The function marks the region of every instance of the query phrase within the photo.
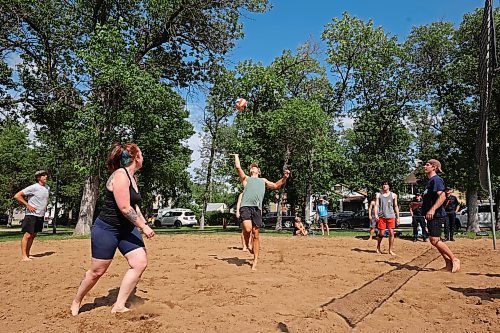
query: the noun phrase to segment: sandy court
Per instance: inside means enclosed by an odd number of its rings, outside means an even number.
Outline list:
[[[444,264],[428,243],[396,239],[396,257],[374,254],[375,242],[353,238],[332,238],[310,237],[302,238],[262,236],[262,253],[257,272],[251,272],[249,264],[250,254],[240,250],[239,235],[178,235],[157,237],[146,241],[150,261],[149,266],[130,301],[131,312],[119,315],[110,314],[123,273],[127,268],[125,259],[118,253],[109,270],[84,300],[80,315],[72,318],[69,307],[83,274],[90,262],[90,240],[35,241],[32,252],[36,256],[32,262],[19,263],[20,241],[0,242],[0,254],[2,258],[2,279],[0,316],[1,332],[500,332],[500,252],[492,250],[491,241],[462,239],[448,244],[462,261],[462,271],[456,274],[440,271]],[[386,238],[382,247],[388,247]]]

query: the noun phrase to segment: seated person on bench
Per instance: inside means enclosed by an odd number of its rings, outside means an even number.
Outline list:
[[[293,235],[296,236],[306,236],[308,232],[307,232],[301,219],[298,215],[296,218],[295,216],[294,227],[294,231]]]

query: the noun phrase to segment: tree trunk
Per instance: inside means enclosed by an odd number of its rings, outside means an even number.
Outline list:
[[[10,206],[8,210],[8,220],[7,225],[8,227],[12,227],[13,216],[14,212],[14,207],[12,206]]]
[[[495,205],[494,214],[495,212],[496,219],[495,224],[495,228],[496,230],[500,230],[500,213],[499,215],[500,209],[500,190],[497,190],[495,194],[495,200],[494,198]]]
[[[310,221],[311,217],[311,209],[312,211],[311,202],[312,191],[313,189],[312,184],[313,164],[312,157],[314,153],[314,151],[312,148],[311,152],[308,169],[308,174],[306,188],[306,200],[305,215],[305,219],[307,222]]]
[[[80,211],[77,224],[73,235],[89,235],[93,220],[93,217],[97,200],[98,191],[99,187],[99,177],[96,175],[90,175],[86,180],[83,193],[81,202]]]
[[[283,201],[284,189],[286,186],[286,180],[285,183],[280,191],[277,204],[277,222],[275,228],[275,230],[282,230],[283,225],[282,222],[282,209]],[[285,158],[283,168],[283,172],[288,168],[288,164],[290,153],[289,145],[287,143],[286,147]]]
[[[210,150],[210,154],[208,163],[207,168],[207,174],[204,194],[203,195],[203,206],[202,217],[204,217],[200,219],[200,230],[204,230],[205,222],[206,210],[208,202],[209,195],[211,190],[211,178],[213,166],[213,162],[215,157],[215,148],[217,136],[217,132],[215,132],[212,136],[212,140]]]
[[[478,216],[478,207],[477,200],[478,192],[477,188],[469,188],[467,191],[466,196],[467,212],[468,210],[467,219],[468,217],[467,230],[469,231],[476,232],[480,232]]]

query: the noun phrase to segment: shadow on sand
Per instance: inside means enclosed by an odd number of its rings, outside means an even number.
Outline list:
[[[56,253],[57,252],[52,251],[48,251],[46,252],[41,253],[37,254],[31,255],[29,256],[34,257],[38,258],[52,255]]]
[[[108,290],[108,294],[109,295],[95,298],[93,303],[88,303],[83,305],[80,309],[79,313],[87,312],[93,310],[97,308],[106,306],[111,307],[116,301],[119,290],[118,286],[117,288]],[[135,287],[128,299],[126,306],[128,307],[132,305],[141,305],[145,303],[145,301],[150,300],[147,298],[143,298],[136,295],[136,289]]]
[[[453,291],[462,293],[465,296],[469,297],[473,296],[481,298],[481,300],[492,301],[495,299],[500,299],[500,288],[485,288],[481,289],[477,288],[462,288],[448,287],[449,289]]]

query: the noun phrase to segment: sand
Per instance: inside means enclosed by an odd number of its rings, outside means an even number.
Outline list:
[[[149,265],[129,302],[132,312],[114,315],[110,313],[122,277],[127,267],[125,259],[118,253],[108,271],[84,300],[78,317],[70,316],[69,308],[80,281],[90,262],[90,240],[35,241],[32,252],[35,258],[30,262],[20,262],[20,241],[0,242],[2,285],[0,291],[0,332],[337,332],[500,332],[500,250],[493,251],[490,239],[461,239],[448,244],[462,261],[462,270],[456,274],[440,271],[444,264],[430,244],[396,239],[396,257],[375,253],[375,242],[350,237],[336,238],[306,237],[302,238],[262,236],[262,253],[257,272],[250,269],[251,254],[241,251],[238,235],[178,235],[174,236],[158,236],[146,242],[149,255]],[[387,239],[383,246],[387,251]]]

